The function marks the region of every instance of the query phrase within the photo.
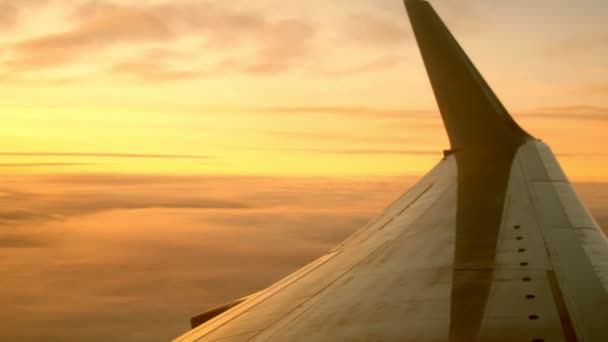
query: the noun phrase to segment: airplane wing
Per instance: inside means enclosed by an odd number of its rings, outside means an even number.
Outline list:
[[[427,1],[405,0],[407,9],[451,144],[439,164],[417,184],[372,221],[325,255],[266,289],[212,315],[204,315],[206,322],[173,341],[467,341],[608,341],[608,241],[581,202],[548,146],[528,134],[515,123]]]

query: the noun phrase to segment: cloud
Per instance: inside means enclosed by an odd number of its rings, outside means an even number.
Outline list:
[[[315,32],[311,24],[296,18],[284,18],[270,19],[262,13],[210,2],[180,1],[151,4],[117,4],[105,1],[92,1],[76,9],[72,18],[76,23],[73,28],[66,31],[47,34],[17,42],[11,46],[16,57],[5,62],[5,66],[16,71],[56,66],[87,58],[92,50],[98,52],[113,45],[122,44],[145,49],[145,43],[162,42],[178,49],[174,44],[187,37],[193,38],[194,46],[203,46],[206,55],[225,60],[206,71],[176,69],[173,65],[180,61],[167,56],[164,61],[146,59],[145,55],[136,59],[113,56],[108,59],[113,66],[109,70],[114,73],[124,73],[144,79],[163,80],[181,80],[234,71],[258,75],[273,74],[297,67],[298,61],[308,55]],[[233,70],[220,70],[232,66]]]
[[[0,163],[0,168],[8,168],[31,167],[57,167],[78,166],[90,166],[96,164],[86,163],[80,163],[60,162],[45,162],[41,163]]]
[[[0,211],[0,232],[7,227],[13,229],[34,224],[39,225],[47,222],[65,222],[76,218],[110,211],[170,209],[181,210],[249,210],[255,208],[258,204],[220,196],[216,194],[209,195],[205,192],[178,197],[171,187],[164,192],[159,189],[157,193],[150,194],[145,188],[130,185],[127,191],[116,194],[109,189],[97,188],[93,190],[87,189],[80,190],[73,187],[62,195],[35,194],[17,199],[12,196],[0,197],[3,207]]]
[[[260,114],[301,115],[331,115],[355,117],[373,117],[396,118],[404,118],[408,119],[417,118],[427,118],[432,113],[436,111],[424,110],[411,110],[388,108],[381,108],[361,106],[276,106],[274,107],[269,107],[247,108],[248,111]]]
[[[20,1],[12,0],[0,0],[0,30],[8,30],[13,29],[19,25],[21,17],[21,13],[24,9],[29,10],[35,6],[43,6],[53,1],[51,0],[18,0]]]
[[[241,192],[237,198],[233,194],[237,188],[234,184],[276,184],[285,183],[285,178],[275,177],[193,176],[89,174],[21,177],[28,179],[21,187],[5,187],[0,190],[0,203],[3,208],[0,212],[0,219],[6,221],[23,221],[45,219],[66,219],[71,217],[116,210],[135,210],[161,208],[169,209],[238,210],[272,210],[277,207],[284,207],[286,201],[305,203],[314,197],[314,204],[338,199],[348,200],[335,188],[331,195],[325,194],[321,197],[316,193],[309,193],[302,199],[293,194],[300,194],[307,188],[306,183],[315,182],[316,178],[302,178],[291,190],[260,186],[255,188],[254,196]],[[202,190],[183,192],[184,188],[195,188]],[[12,179],[10,184],[21,184],[18,180]],[[61,189],[61,193],[55,193],[52,189]],[[280,201],[276,201],[278,195],[282,196]],[[353,207],[355,203],[350,203],[349,207]]]
[[[0,226],[17,227],[41,221],[65,221],[76,217],[117,210],[144,210],[160,208],[182,210],[249,210],[264,205],[271,207],[271,203],[262,204],[256,201],[242,200],[217,191],[184,192],[186,188],[198,187],[203,188],[209,184],[223,182],[221,178],[130,175],[91,175],[80,174],[49,177],[28,177],[30,184],[21,187],[9,186],[0,189]],[[9,181],[14,184],[20,184],[18,177]],[[152,194],[149,187],[156,189]],[[120,187],[121,191],[115,192]]]
[[[104,62],[95,61],[95,66],[112,74],[125,75],[139,80],[162,81],[179,81],[238,73],[256,76],[269,76],[300,69],[309,72],[321,71],[326,76],[337,77],[388,69],[399,64],[401,59],[397,56],[376,56],[337,70],[323,66],[317,55],[321,51],[325,56],[328,49],[342,50],[350,44],[357,48],[361,46],[400,44],[412,38],[407,23],[401,15],[369,11],[348,15],[331,47],[323,47],[317,35],[324,27],[301,16],[275,13],[263,13],[248,6],[238,6],[233,3],[224,3],[183,0],[149,3],[118,3],[100,0],[95,0],[76,7],[68,18],[73,26],[64,31],[48,33],[19,41],[7,47],[10,59],[4,61],[4,66],[12,73],[58,67],[73,63],[82,63],[103,53]],[[165,50],[172,50],[173,54],[151,59],[147,51],[159,48],[156,43],[162,43]],[[117,44],[128,45],[131,56],[117,55],[112,47]],[[179,43],[188,40],[188,50]],[[322,33],[331,35],[331,29]]]
[[[526,117],[533,118],[546,118],[572,120],[593,121],[608,121],[608,107],[602,107],[582,105],[572,106],[552,107],[542,108],[521,112],[522,118]]]
[[[256,151],[266,151],[298,153],[330,154],[333,155],[408,155],[431,156],[440,156],[442,151],[424,150],[392,149],[380,149],[366,148],[356,149],[358,148],[341,149],[323,148],[325,149],[309,148],[286,148],[264,147],[249,147],[251,148],[238,147],[237,150]]]
[[[88,173],[84,174],[78,173],[64,174],[50,175],[39,178],[40,182],[48,182],[56,184],[65,184],[69,187],[75,184],[87,185],[110,186],[114,187],[125,186],[153,185],[155,186],[177,184],[190,184],[194,186],[200,186],[204,184],[223,184],[226,182],[232,182],[237,181],[242,182],[254,179],[264,179],[264,177],[251,177],[243,176],[239,177],[233,176],[190,176],[184,175],[128,174]],[[0,193],[9,191],[6,189],[0,189]],[[12,195],[17,195],[12,190],[8,192]]]
[[[2,0],[0,3],[0,29],[8,29],[12,28],[17,25],[18,19],[18,10],[15,4],[10,1]]]
[[[121,76],[126,76],[138,81],[148,81],[161,82],[178,81],[203,78],[217,75],[212,71],[207,71],[200,68],[184,68],[181,63],[175,63],[175,61],[191,58],[190,54],[177,50],[166,48],[148,48],[136,57],[119,61],[111,65],[107,70],[109,73]],[[180,66],[173,66],[176,64]]]
[[[555,44],[545,47],[544,51],[546,55],[552,58],[567,58],[578,54],[582,55],[589,52],[591,50],[603,49],[608,43],[608,32],[592,32],[590,33],[580,34],[576,36],[565,38],[561,41]]]
[[[608,93],[608,83],[594,83],[592,84],[591,84],[579,87],[578,90],[582,93],[588,94],[607,95]]]
[[[402,56],[383,56],[371,61],[352,66],[342,67],[341,69],[327,70],[323,71],[322,74],[332,77],[341,77],[373,72],[380,71],[392,68],[402,63],[404,59]]]
[[[0,222],[15,224],[24,224],[34,220],[64,220],[73,218],[78,216],[89,215],[96,213],[115,210],[129,210],[158,209],[162,208],[169,209],[222,210],[241,210],[253,208],[254,204],[247,203],[236,200],[218,198],[202,195],[185,196],[178,198],[174,194],[156,195],[150,195],[132,188],[131,192],[117,196],[113,194],[99,191],[93,194],[85,192],[73,192],[70,197],[44,195],[30,198],[26,203],[34,207],[31,211],[20,208],[10,209],[10,205],[0,212]]]
[[[108,4],[82,18],[75,27],[65,32],[53,33],[21,41],[12,46],[19,57],[13,61],[9,61],[8,65],[14,67],[31,67],[38,66],[43,67],[68,62],[84,53],[104,48],[112,44],[136,41],[161,41],[173,38],[173,33],[162,19],[159,14],[144,7],[111,5]]]
[[[556,153],[556,156],[560,157],[573,158],[604,158],[608,157],[608,153],[600,153],[588,152],[590,153],[582,152],[566,152],[562,153]]]
[[[404,45],[407,41],[411,39],[411,33],[408,22],[400,16],[389,15],[371,12],[362,12],[352,14],[348,16],[345,25],[345,38],[363,46],[394,45]]]
[[[290,115],[305,116],[344,116],[350,119],[361,118],[385,119],[390,121],[390,125],[395,125],[398,120],[417,127],[435,128],[442,125],[440,113],[433,109],[421,109],[417,110],[394,108],[387,108],[352,105],[348,106],[334,105],[336,106],[310,105],[308,106],[230,107],[210,108],[215,110],[220,109],[226,112],[245,112],[272,116],[277,115],[286,116]],[[548,118],[574,120],[595,121],[608,121],[608,107],[581,105],[571,106],[549,107],[530,109],[512,111],[515,115],[521,118],[533,118],[544,119]]]
[[[272,19],[260,13],[236,7],[232,8],[210,3],[185,2],[178,6],[164,5],[161,11],[175,20],[180,20],[175,24],[184,27],[189,31],[204,35],[205,41],[204,45],[210,50],[233,50],[237,47],[244,47],[251,46],[254,52],[250,55],[242,55],[238,58],[234,58],[235,63],[242,71],[254,74],[272,74],[290,69],[298,59],[305,57],[309,52],[311,41],[316,32],[311,24],[298,18],[282,18]],[[231,63],[224,63],[217,66],[225,66]]]
[[[284,107],[277,106],[278,107],[238,108],[239,111],[245,110],[259,114],[280,115],[329,115],[355,117],[367,117],[411,120],[415,119],[440,119],[439,113],[435,110],[428,109],[412,110],[393,108],[384,108],[360,106],[287,106]],[[603,121],[608,120],[608,107],[581,105],[573,105],[571,106],[549,107],[516,111],[515,114],[519,115],[523,118],[549,118],[575,120],[586,120]],[[432,126],[441,125],[441,121],[437,120],[437,122],[430,123]]]
[[[245,66],[244,71],[253,74],[274,74],[288,70],[297,66],[297,62],[308,55],[310,48],[310,42],[315,32],[311,25],[297,20],[290,19],[288,20],[283,20],[268,24],[259,34],[257,38],[262,44],[252,58],[253,62]]]
[[[124,199],[115,198],[114,196],[104,196],[94,197],[84,194],[77,194],[74,199],[61,199],[48,202],[48,209],[64,218],[70,216],[88,215],[94,213],[112,210],[128,210],[151,209],[165,208],[166,209],[192,209],[203,210],[220,209],[225,210],[240,209],[252,209],[252,204],[231,200],[223,199],[207,198],[203,196],[199,196],[188,199],[166,198],[157,198],[159,197],[146,198],[146,196],[126,195]]]
[[[127,75],[143,81],[172,81],[196,79],[212,75],[212,74],[197,70],[180,70],[174,69],[161,63],[145,60],[146,61],[121,62],[114,65],[110,68],[110,72],[114,73]]]
[[[31,210],[23,209],[8,210],[2,209],[0,212],[0,221],[29,221],[34,220],[47,219],[51,217],[46,214]]]
[[[97,153],[79,152],[0,152],[0,156],[25,157],[77,157],[100,158],[130,158],[153,159],[208,159],[213,157],[200,155],[174,154],[157,154],[135,153],[121,153],[101,152]]]
[[[45,239],[38,236],[32,236],[31,234],[15,233],[0,233],[0,249],[7,248],[33,248],[48,247],[50,242]],[[0,223],[2,219],[0,216]]]
[[[324,253],[370,219],[405,191],[416,179],[399,177],[376,179],[238,177],[221,176],[211,177],[152,175],[110,175],[21,176],[6,182],[0,192],[0,206],[16,205],[29,208],[21,214],[20,225],[0,228],[0,246],[7,257],[0,259],[0,266],[6,274],[0,294],[4,310],[0,310],[0,318],[5,324],[0,335],[3,340],[36,341],[42,340],[81,341],[167,341],[188,330],[188,319],[209,308],[262,289]],[[147,198],[167,198],[190,201],[194,195],[256,204],[254,208],[222,210],[164,209],[155,208],[99,211],[88,215],[75,215],[63,220],[26,219],[30,214],[52,212],[57,215],[69,211],[83,193],[88,198],[119,203],[125,199],[143,201]],[[592,184],[580,193],[594,212],[606,212],[606,184]],[[48,203],[63,203],[56,208]]]
[[[401,136],[400,137],[380,136],[358,136],[342,134],[314,132],[298,131],[281,131],[263,130],[258,133],[277,137],[281,139],[298,140],[311,141],[311,140],[339,142],[356,142],[364,144],[367,143],[389,143],[393,144],[406,143],[411,143],[420,140]]]

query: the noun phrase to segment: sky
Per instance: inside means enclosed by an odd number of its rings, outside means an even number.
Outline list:
[[[0,36],[0,105],[2,145],[0,171],[5,174],[44,173],[109,173],[326,176],[369,176],[420,175],[437,162],[441,150],[449,147],[426,74],[400,0],[339,0],[328,2],[262,0],[210,1],[177,0],[173,1],[22,0],[2,2]],[[604,66],[608,55],[607,2],[599,0],[575,1],[470,1],[443,0],[433,4],[512,114],[528,131],[551,144],[572,180],[603,181],[608,161],[603,134],[608,125],[608,69]]]
[[[188,330],[188,318],[207,309],[263,288],[328,250],[383,209],[440,160],[442,150],[450,148],[403,5],[399,0],[278,1],[274,0],[193,1],[0,0],[0,175],[0,272],[0,320],[0,339],[82,341],[165,341]],[[604,137],[608,124],[608,2],[602,0],[568,1],[564,0],[510,1],[437,0],[432,3],[521,127],[551,145],[561,164],[602,227],[608,227],[608,143]]]

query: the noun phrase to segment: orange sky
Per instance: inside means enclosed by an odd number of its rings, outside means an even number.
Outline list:
[[[0,287],[0,339],[27,341],[54,340],[71,341],[166,341],[188,330],[188,318],[209,308],[259,290],[326,251],[378,213],[441,159],[441,150],[449,147],[419,53],[400,0],[213,0],[69,0],[0,0],[0,175],[0,269],[5,270]],[[608,126],[608,2],[604,0],[512,0],[508,1],[438,0],[432,2],[512,114],[526,130],[550,144],[582,197],[603,227],[608,227],[608,143],[604,137]]]
[[[440,159],[440,151],[448,146],[426,75],[401,2],[392,0],[372,1],[193,1],[68,1],[2,1],[0,15],[0,104],[2,147],[0,154],[0,172],[5,174],[46,173],[101,173],[378,176],[402,174],[421,175]],[[572,180],[608,180],[608,144],[603,137],[608,124],[608,70],[605,65],[608,55],[608,4],[604,1],[475,1],[437,0],[434,5],[513,115],[527,130],[551,144]]]

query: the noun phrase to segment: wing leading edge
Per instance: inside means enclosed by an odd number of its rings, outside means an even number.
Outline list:
[[[432,84],[453,151],[417,184],[376,218],[324,256],[175,340],[180,341],[369,341],[599,341],[608,340],[608,247],[606,238],[580,201],[549,148],[523,131],[510,116],[427,1],[406,0],[405,4]]]

